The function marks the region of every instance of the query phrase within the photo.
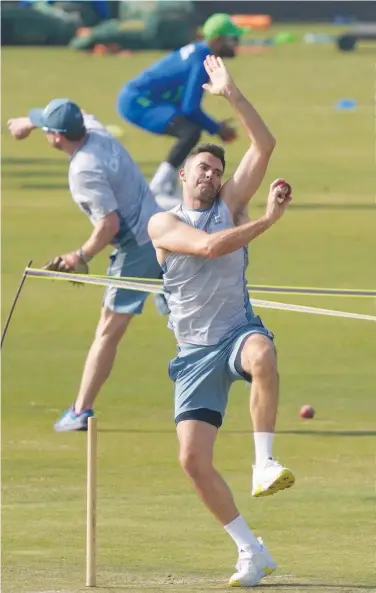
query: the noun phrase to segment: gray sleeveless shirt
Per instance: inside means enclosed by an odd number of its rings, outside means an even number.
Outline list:
[[[170,253],[162,267],[164,272],[163,281],[164,290],[170,312],[169,319],[169,328],[173,330],[178,342],[199,345],[215,345],[234,331],[251,322],[254,316],[246,287],[245,271],[248,264],[248,253],[245,247],[234,252],[214,259]],[[218,198],[210,209],[205,211],[189,210],[180,205],[170,210],[173,214],[189,225],[211,233],[234,227],[232,216],[225,202]]]

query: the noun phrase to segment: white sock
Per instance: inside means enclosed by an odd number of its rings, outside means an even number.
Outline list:
[[[254,432],[255,456],[255,465],[262,465],[268,458],[272,458],[272,449],[274,437],[274,433],[260,432]]]
[[[153,193],[156,193],[162,190],[164,185],[168,183],[174,182],[176,179],[177,171],[170,163],[166,162],[162,162],[159,166],[154,176],[149,185],[150,188]]]
[[[243,547],[249,545],[258,550],[260,549],[260,545],[257,539],[248,526],[243,518],[240,515],[228,524],[223,527],[232,538],[236,544],[239,550]]]

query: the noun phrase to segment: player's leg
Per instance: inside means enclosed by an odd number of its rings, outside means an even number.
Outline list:
[[[164,161],[160,164],[150,184],[151,189],[155,195],[165,194],[173,196],[177,193],[176,189],[178,175],[178,171],[185,159],[198,142],[202,131],[198,125],[181,115],[175,115],[168,123],[165,129],[164,134],[178,138]]]
[[[148,293],[110,287],[106,290],[100,319],[97,327],[94,340],[88,353],[77,398],[72,408],[66,410],[54,426],[57,431],[86,430],[89,417],[93,415],[93,405],[101,388],[109,376],[116,357],[117,348],[133,316],[142,313]],[[151,242],[127,252],[116,251],[111,255],[108,275],[112,276],[156,278],[160,278],[161,270],[156,258],[154,249]]]
[[[259,583],[262,578],[275,570],[276,566],[263,544],[262,540],[258,540],[240,514],[235,504],[233,496],[226,482],[213,465],[213,453],[218,429],[221,424],[231,383],[226,367],[226,354],[216,347],[200,348],[193,347],[179,353],[178,357],[169,364],[170,378],[175,381],[175,419],[180,447],[179,455],[181,466],[192,482],[197,494],[209,510],[220,523],[236,544],[239,552],[237,571],[230,580],[232,586],[253,586]]]
[[[279,380],[276,350],[272,340],[272,335],[267,329],[263,327],[259,318],[255,318],[253,333],[244,337],[238,346],[236,355],[233,360],[236,371],[245,378],[252,381],[250,404],[250,411],[253,425],[255,448],[255,462],[253,476],[253,487],[252,492],[253,496],[266,496],[294,485],[295,479],[291,471],[278,463],[273,457],[272,451],[278,407],[279,391]]]
[[[93,415],[93,406],[98,393],[110,374],[115,360],[118,345],[126,330],[133,315],[125,313],[119,313],[110,309],[104,304],[96,330],[94,339],[87,355],[76,401],[70,409],[66,410],[55,424],[55,431],[62,431],[87,430],[88,418]]]
[[[223,526],[230,524],[239,514],[236,508],[231,491],[223,479],[213,466],[213,451],[218,429],[212,424],[192,419],[188,419],[177,423],[177,431],[180,447],[179,459],[182,468],[192,482],[197,494],[206,506]],[[210,415],[217,416],[216,412],[209,410],[199,410]],[[253,542],[257,545],[257,539]]]
[[[276,350],[271,339],[262,334],[254,333],[247,338],[242,348],[241,355],[241,363],[242,367],[252,378],[252,395],[250,403],[250,410],[252,418],[254,431],[257,433],[267,433],[274,436],[278,408],[279,390],[279,378],[277,366],[277,361]],[[265,444],[264,451],[258,451],[260,457],[255,461],[262,461],[262,458],[272,456],[271,444]]]
[[[231,491],[223,478],[213,466],[213,453],[217,432],[217,427],[204,421],[191,419],[182,421],[177,424],[177,430],[180,446],[180,462],[183,469],[190,479],[198,495],[208,509],[220,523],[233,540],[238,549],[238,561],[236,567],[236,572],[230,579],[229,584],[233,586],[254,586],[260,583],[262,578],[270,574],[276,569],[276,565],[263,543],[252,532],[236,507]],[[195,410],[196,414],[207,414],[215,417],[215,413],[210,410]]]
[[[117,104],[119,113],[125,120],[150,133],[161,135],[165,135],[169,123],[178,113],[177,106],[167,102],[159,103],[154,103],[147,94],[142,95],[138,90],[133,88],[132,84],[126,84],[121,90],[118,97]],[[174,167],[168,162],[163,162],[153,179],[150,187],[154,194],[159,193],[167,185],[175,186],[176,178],[176,172]]]
[[[125,313],[119,313],[110,309],[106,306],[103,306],[99,322],[96,331],[94,340],[91,346],[86,360],[78,394],[74,407],[75,414],[79,415],[85,410],[91,410],[97,395],[110,374],[115,360],[118,345],[122,338],[133,316],[133,315]]]
[[[174,136],[177,140],[164,161],[160,164],[150,183],[150,187],[161,207],[167,209],[177,204],[180,200],[177,195],[177,187],[178,169],[194,146],[199,142],[201,130],[198,125],[182,116],[177,105],[166,102],[157,104],[153,103],[149,97],[141,95],[129,85],[125,85],[118,96],[118,111],[123,118],[146,131],[156,134]]]

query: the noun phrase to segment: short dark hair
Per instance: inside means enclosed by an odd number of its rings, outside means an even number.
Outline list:
[[[210,153],[221,161],[223,168],[224,173],[226,164],[225,157],[225,152],[222,146],[217,145],[212,143],[202,143],[204,144],[199,144],[196,148],[192,150],[185,160],[184,165],[193,157],[197,156],[198,154],[205,153]]]
[[[85,125],[81,128],[73,132],[62,133],[62,134],[67,140],[72,141],[78,141],[82,140],[85,136],[87,132]]]

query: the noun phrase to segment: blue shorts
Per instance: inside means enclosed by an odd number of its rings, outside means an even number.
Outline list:
[[[188,419],[198,419],[220,428],[227,406],[229,390],[233,382],[240,380],[251,382],[251,377],[243,370],[240,362],[242,349],[248,336],[255,333],[264,335],[273,340],[274,336],[262,323],[260,317],[255,316],[250,323],[243,326],[218,344],[211,346],[199,346],[186,344],[178,347],[178,356],[169,363],[169,375],[171,380],[175,382],[175,423]]]
[[[136,90],[132,89],[125,85],[119,94],[117,104],[120,115],[125,119],[147,131],[157,134],[164,134],[169,122],[178,115],[182,115],[177,105],[166,102],[154,103],[145,96],[140,95]]]
[[[150,241],[144,245],[126,251],[118,249],[113,252],[110,257],[110,264],[107,271],[108,276],[125,277],[150,278],[157,279],[162,277],[162,271],[156,257],[155,249]],[[141,314],[146,299],[149,293],[112,287],[108,287],[105,292],[103,303],[108,309],[117,313],[128,314]]]

